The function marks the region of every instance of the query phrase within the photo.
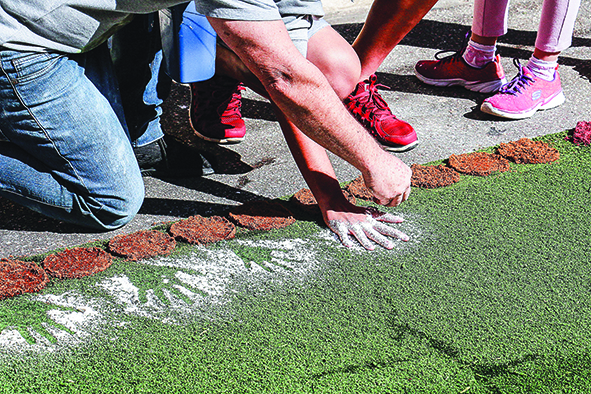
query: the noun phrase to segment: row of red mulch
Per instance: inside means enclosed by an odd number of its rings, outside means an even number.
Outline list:
[[[41,264],[13,259],[0,259],[0,300],[26,293],[37,292],[45,288],[51,278],[62,279],[74,279],[89,276],[105,270],[113,263],[114,257],[124,258],[128,261],[135,261],[152,257],[169,255],[176,246],[177,240],[187,243],[202,245],[235,237],[236,225],[249,230],[271,230],[285,227],[295,222],[293,215],[280,203],[272,201],[253,201],[231,209],[228,214],[228,218],[219,216],[205,217],[198,215],[173,223],[168,230],[170,234],[155,230],[144,230],[129,234],[116,236],[107,243],[107,250],[96,247],[81,247],[69,249],[47,256]]]
[[[187,243],[203,245],[235,237],[237,225],[249,230],[259,230],[266,231],[290,226],[296,219],[283,205],[272,201],[255,201],[232,208],[226,217],[219,216],[205,217],[198,215],[173,223],[169,229],[169,234],[154,230],[147,230],[114,237],[108,244],[108,252],[98,247],[69,249],[47,256],[42,263],[42,267],[33,262],[7,259],[0,259],[0,300],[21,294],[40,291],[45,287],[51,278],[64,279],[82,278],[105,270],[112,264],[114,255],[130,261],[135,261],[156,256],[170,254],[176,246],[177,240]],[[494,172],[504,172],[510,170],[509,162],[530,164],[535,163],[549,163],[559,159],[559,152],[544,142],[523,138],[515,142],[501,143],[495,154],[480,152],[449,156],[448,165],[426,166],[413,164],[411,185],[415,187],[432,188],[447,186],[460,181],[460,173],[469,175],[486,176]],[[373,197],[360,175],[343,189],[343,194],[354,205],[357,198],[371,201]],[[317,203],[310,189],[302,189],[293,195],[291,201],[311,213],[320,213]],[[591,122],[578,122],[571,141],[578,145],[589,145],[591,141]]]
[[[460,174],[479,176],[486,176],[498,172],[507,172],[510,168],[510,162],[521,164],[533,164],[548,163],[558,160],[560,156],[558,150],[541,141],[533,141],[527,138],[522,138],[517,141],[500,144],[495,153],[477,152],[450,156],[447,161],[447,165],[427,166],[415,164],[411,165],[412,171],[411,186],[425,188],[435,188],[448,186],[460,181]]]

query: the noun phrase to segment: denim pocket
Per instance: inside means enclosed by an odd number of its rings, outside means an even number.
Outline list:
[[[51,70],[63,55],[52,53],[24,53],[19,57],[13,58],[11,62],[14,68],[15,75],[13,79],[16,84],[25,83],[31,80],[35,79]]]

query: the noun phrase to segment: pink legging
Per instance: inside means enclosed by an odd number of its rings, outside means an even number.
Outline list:
[[[544,0],[542,10],[535,46],[538,49],[547,52],[559,52],[567,48],[571,45],[574,24],[580,4],[580,0]],[[479,36],[488,37],[499,37],[507,33],[507,26],[508,8],[509,0],[475,0],[474,7],[474,16],[472,26],[472,31]]]

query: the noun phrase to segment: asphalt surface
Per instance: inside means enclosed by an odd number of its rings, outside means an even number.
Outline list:
[[[578,121],[591,120],[591,2],[583,0],[574,32],[573,45],[562,53],[559,69],[567,101],[560,107],[535,114],[532,118],[518,121],[506,121],[483,114],[477,109],[486,96],[458,88],[435,88],[419,83],[412,69],[418,60],[433,58],[438,50],[459,50],[470,27],[472,16],[472,0],[441,0],[394,50],[378,70],[378,82],[391,88],[380,92],[397,116],[411,123],[418,133],[420,145],[412,151],[397,154],[406,164],[423,163],[525,137],[532,137],[573,129]],[[149,228],[155,224],[188,217],[197,214],[205,215],[222,211],[230,206],[261,197],[274,198],[289,195],[306,186],[292,158],[268,103],[252,92],[245,91],[243,111],[247,126],[247,137],[243,143],[224,147],[202,146],[217,172],[206,177],[171,179],[145,178],[146,200],[139,214],[130,224],[116,231],[105,233],[92,233],[48,219],[0,200],[0,257],[33,255],[65,247],[72,247],[97,239],[110,239],[115,235]],[[542,1],[513,0],[510,8],[509,33],[500,40],[499,51],[508,79],[516,74],[513,58],[526,62],[533,50]],[[372,1],[325,0],[326,19],[351,43],[359,32]],[[188,106],[187,87],[176,85],[170,101],[166,105],[163,123],[168,130],[187,127],[186,116]],[[333,156],[333,163],[340,181],[350,181],[359,175],[358,171],[342,160]]]

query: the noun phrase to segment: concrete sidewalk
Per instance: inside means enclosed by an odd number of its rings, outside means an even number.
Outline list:
[[[391,90],[382,90],[382,94],[396,115],[412,124],[419,135],[420,145],[412,151],[397,155],[408,164],[423,163],[525,137],[531,137],[573,129],[578,121],[591,120],[591,24],[591,1],[583,0],[576,25],[572,47],[564,51],[560,59],[562,83],[567,99],[565,104],[549,111],[539,112],[530,119],[515,121],[504,121],[481,113],[477,107],[486,96],[458,88],[434,88],[422,84],[414,77],[413,68],[417,60],[433,58],[439,50],[460,48],[471,23],[472,0],[441,0],[438,4],[389,56],[378,72],[379,83],[389,86]],[[157,223],[183,218],[196,214],[211,214],[252,199],[263,197],[275,198],[291,194],[305,186],[284,141],[269,104],[253,93],[246,90],[243,111],[247,124],[247,138],[242,144],[225,147],[204,146],[218,173],[207,177],[164,181],[146,177],[146,200],[138,216],[127,227],[108,233],[90,233],[47,219],[0,199],[0,257],[31,255],[46,252],[57,248],[74,246],[97,239],[108,239],[117,234],[146,229]],[[512,79],[516,72],[511,59],[518,58],[525,64],[533,49],[542,1],[514,0],[510,9],[509,33],[501,39],[499,49],[507,76]],[[351,43],[361,28],[372,1],[329,0],[325,2],[327,20]],[[177,85],[173,93],[174,105],[168,103],[163,123],[167,128],[187,127],[187,87]],[[332,157],[340,181],[349,181],[359,175],[355,169],[338,158]]]

